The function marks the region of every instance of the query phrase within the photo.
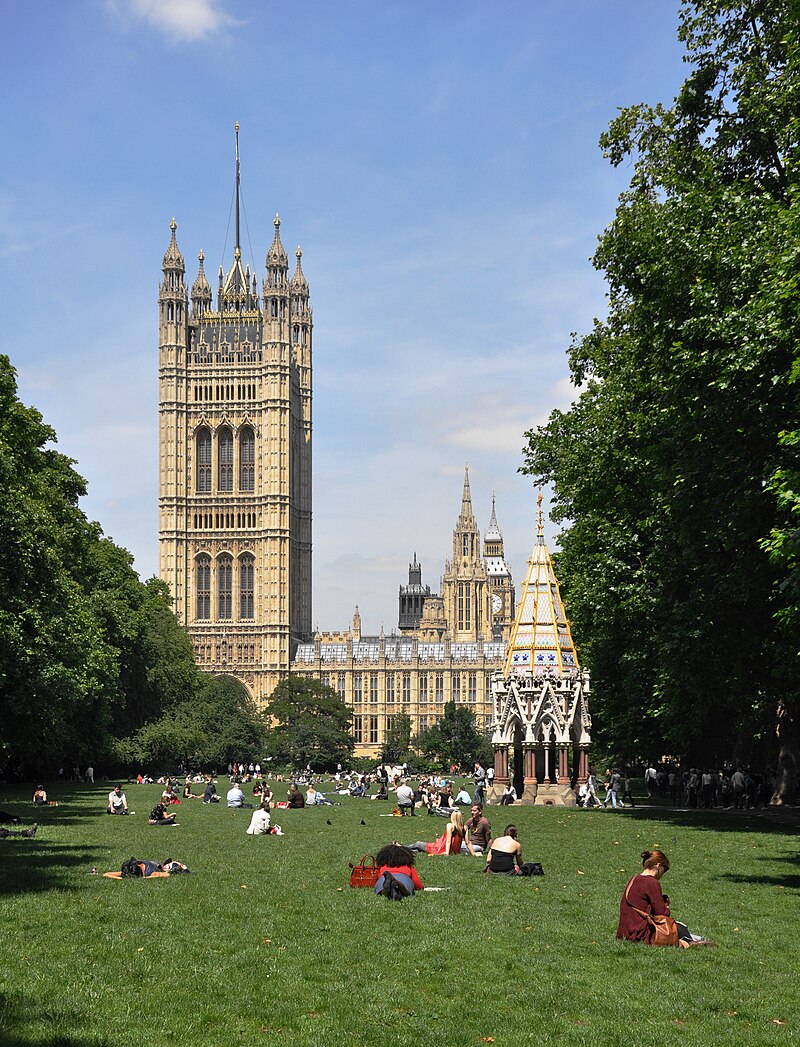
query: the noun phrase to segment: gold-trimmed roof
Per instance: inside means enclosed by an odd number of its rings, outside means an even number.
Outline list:
[[[544,541],[543,526],[542,495],[539,491],[537,537],[528,565],[528,572],[523,586],[506,652],[504,673],[507,677],[520,672],[534,674],[550,669],[562,674],[569,675],[579,668],[577,654],[561,597],[550,554]]]

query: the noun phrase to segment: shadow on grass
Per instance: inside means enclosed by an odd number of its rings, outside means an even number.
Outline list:
[[[768,809],[745,812],[719,809],[674,809],[659,807],[627,809],[623,816],[635,820],[655,820],[678,826],[687,826],[696,829],[718,832],[752,832],[776,835],[796,835],[800,813],[793,810],[791,815],[778,815]]]
[[[41,1002],[30,999],[20,993],[0,994],[0,1043],[5,1047],[112,1047],[108,1040],[91,1034],[82,1034],[79,1029],[87,1023],[87,1014],[70,1003],[66,1004],[58,1001]],[[55,1032],[41,1036],[33,1030],[47,1026],[60,1029],[76,1029],[75,1033]],[[27,1029],[32,1030],[26,1034]]]
[[[3,860],[0,866],[0,895],[8,895],[32,893],[58,889],[75,889],[74,875],[77,868],[87,872],[100,861],[100,855],[108,855],[110,848],[97,848],[89,849],[67,845],[51,844],[42,845],[42,841],[35,838],[13,838],[0,841]]]
[[[783,888],[792,891],[800,891],[800,875],[775,876],[759,875],[754,875],[750,876],[727,873],[721,876],[722,879],[726,879],[734,883],[749,884],[755,884]]]

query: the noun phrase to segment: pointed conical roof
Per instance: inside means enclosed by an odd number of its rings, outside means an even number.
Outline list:
[[[492,540],[497,541],[502,540],[502,534],[497,521],[495,505],[495,496],[493,492],[492,499],[492,509],[489,524],[484,534],[484,540]]]
[[[291,285],[293,290],[298,291],[304,291],[308,289],[308,284],[301,265],[302,252],[299,245],[296,251],[296,269],[291,279]]]
[[[192,299],[198,301],[211,301],[212,294],[211,289],[204,272],[204,253],[201,249],[198,255],[199,265],[199,269],[197,277],[192,287]]]
[[[234,262],[226,277],[223,289],[223,293],[226,298],[235,298],[247,296],[249,289],[249,283],[244,270],[241,259],[241,251],[237,246],[234,251]]]
[[[519,670],[534,674],[550,668],[561,674],[570,674],[578,669],[578,660],[549,552],[545,543],[541,492],[539,492],[537,537],[528,566],[528,571],[517,610],[506,655],[504,670],[506,677]]]
[[[288,264],[286,252],[282,244],[280,237],[280,219],[277,213],[274,220],[275,232],[273,242],[268,251],[266,258],[266,266],[279,264],[285,266]]]
[[[167,250],[164,255],[162,265],[162,270],[173,269],[178,269],[184,272],[184,259],[177,245],[176,236],[177,223],[173,217],[170,224],[171,238]]]

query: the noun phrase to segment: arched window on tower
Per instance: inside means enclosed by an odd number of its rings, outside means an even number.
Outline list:
[[[240,558],[239,565],[240,619],[249,620],[254,618],[254,559],[252,555],[246,554]]]
[[[198,432],[196,438],[196,459],[197,463],[196,474],[196,489],[198,493],[211,493],[211,469],[212,451],[211,432],[203,426]]]
[[[196,619],[201,620],[206,620],[210,618],[211,578],[211,565],[210,556],[202,555],[196,559],[195,587],[196,591]]]
[[[221,620],[232,618],[232,557],[226,554],[219,557],[217,561],[218,601],[218,617]]]
[[[254,492],[254,476],[255,448],[254,433],[252,427],[246,426],[241,432],[239,438],[239,489],[243,492]]]
[[[218,440],[219,468],[218,487],[221,492],[232,492],[233,488],[233,436],[230,428],[224,427],[219,432]]]

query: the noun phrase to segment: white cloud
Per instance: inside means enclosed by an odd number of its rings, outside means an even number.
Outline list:
[[[134,17],[144,22],[178,40],[189,41],[202,40],[233,24],[234,20],[223,10],[219,0],[132,0],[130,11]],[[112,0],[112,8],[118,8],[117,0]]]

